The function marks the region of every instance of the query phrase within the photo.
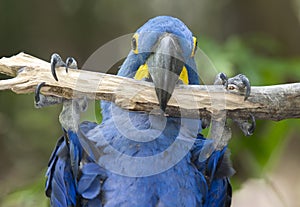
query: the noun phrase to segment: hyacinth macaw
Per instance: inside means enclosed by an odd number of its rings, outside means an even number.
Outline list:
[[[50,198],[52,206],[84,206],[125,207],[200,206],[211,206],[226,207],[231,205],[231,198],[232,192],[229,178],[234,172],[230,164],[227,143],[218,144],[215,139],[207,139],[202,136],[201,131],[204,125],[201,119],[193,119],[165,116],[167,112],[167,104],[176,85],[200,85],[199,78],[194,58],[197,47],[197,41],[185,24],[176,18],[168,16],[160,16],[151,19],[138,29],[132,38],[130,52],[119,70],[118,75],[143,81],[153,82],[158,100],[160,109],[159,113],[149,114],[142,112],[130,112],[120,108],[113,103],[105,101],[101,103],[103,120],[101,124],[86,121],[79,124],[79,115],[86,107],[86,99],[80,99],[70,100],[48,96],[43,96],[39,92],[44,83],[38,86],[36,92],[36,105],[40,107],[56,103],[63,103],[63,108],[60,117],[64,133],[53,152],[48,165],[46,188],[46,195]],[[230,85],[244,91],[246,99],[250,92],[250,85],[248,79],[242,75],[229,79],[221,72],[216,80],[216,84]],[[65,64],[58,55],[54,54],[51,59],[51,68],[54,78],[58,80],[55,71],[56,66],[62,66],[76,68],[76,61],[69,57]],[[252,128],[248,128],[250,134]]]

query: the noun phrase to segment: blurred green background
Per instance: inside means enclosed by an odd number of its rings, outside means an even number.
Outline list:
[[[57,0],[51,1],[29,0],[25,1],[9,0],[0,0],[0,57],[13,55],[23,51],[45,60],[49,60],[52,53],[57,52],[64,57],[71,56],[76,57],[80,67],[94,51],[107,42],[122,35],[134,32],[141,25],[150,18],[159,15],[169,15],[177,17],[187,24],[199,41],[198,45],[210,58],[218,71],[225,71],[229,77],[239,73],[247,75],[253,85],[266,85],[296,82],[300,82],[300,0],[226,0],[222,1],[212,0],[188,0],[184,1],[166,0],[129,0],[123,1],[85,0]],[[50,153],[61,133],[58,117],[60,106],[55,106],[38,110],[33,107],[33,95],[16,95],[9,91],[0,91],[0,206],[47,206],[48,202],[43,192],[45,171]],[[279,122],[258,121],[255,135],[245,138],[239,129],[233,126],[233,138],[230,145],[234,167],[237,171],[232,180],[235,190],[233,206],[294,206],[300,206],[300,143],[299,134],[300,120],[287,120]],[[1,79],[9,78],[1,75]],[[128,41],[128,51],[131,46]]]

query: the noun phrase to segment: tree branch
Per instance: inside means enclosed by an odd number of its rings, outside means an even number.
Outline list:
[[[70,70],[67,74],[64,68],[58,68],[57,73],[59,81],[55,81],[51,74],[49,63],[24,53],[21,53],[13,57],[0,59],[0,72],[14,78],[0,81],[0,90],[11,90],[18,94],[30,93],[34,92],[36,85],[42,82],[46,82],[46,86],[42,88],[41,92],[46,95],[51,95],[68,98],[80,97],[84,95],[91,99],[112,101],[117,105],[125,109],[137,111],[144,111],[149,112],[159,108],[154,88],[152,83],[106,74],[80,70]],[[209,118],[211,115],[226,110],[228,118],[248,118],[250,113],[257,119],[273,120],[278,121],[283,119],[296,118],[300,118],[300,83],[256,87],[251,87],[251,96],[244,102],[244,96],[232,93],[224,89],[224,87],[211,85],[203,86],[180,86],[176,88],[168,105],[166,113],[171,116],[196,118],[200,116]]]

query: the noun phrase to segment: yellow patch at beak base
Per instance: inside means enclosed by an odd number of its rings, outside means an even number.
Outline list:
[[[139,80],[141,80],[145,78],[149,78],[149,76],[148,65],[146,64],[142,65],[138,68],[138,69],[134,77],[134,79]]]
[[[138,80],[147,79],[149,78],[149,74],[148,65],[146,64],[144,64],[140,66],[137,71],[134,77],[134,79]],[[182,84],[188,85],[189,83],[188,74],[187,70],[185,66],[184,65],[181,74],[180,72],[179,79],[184,83]]]
[[[185,66],[183,66],[182,72],[180,74],[179,79],[186,85],[190,84],[189,83],[188,74],[187,70]]]

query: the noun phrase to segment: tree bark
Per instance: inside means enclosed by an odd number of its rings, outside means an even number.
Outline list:
[[[153,84],[123,77],[81,70],[70,70],[67,74],[64,68],[57,68],[57,74],[59,81],[55,81],[50,72],[50,64],[47,62],[26,54],[22,53],[12,57],[0,59],[0,72],[15,78],[0,81],[0,90],[11,90],[18,94],[32,93],[40,82],[45,82],[46,86],[42,88],[41,92],[46,95],[53,95],[70,99],[85,96],[90,99],[111,101],[124,109],[136,111],[145,111],[149,113],[157,113],[159,108]],[[223,88],[223,86],[207,85],[180,86],[175,89],[166,111],[166,115],[170,116],[195,118],[204,117],[209,118],[214,114],[226,111],[228,118],[237,118],[248,119],[251,113],[256,119],[272,120],[277,121],[292,118],[300,118],[300,83],[288,84],[269,86],[251,87],[251,95],[245,102],[243,95],[234,93]]]

